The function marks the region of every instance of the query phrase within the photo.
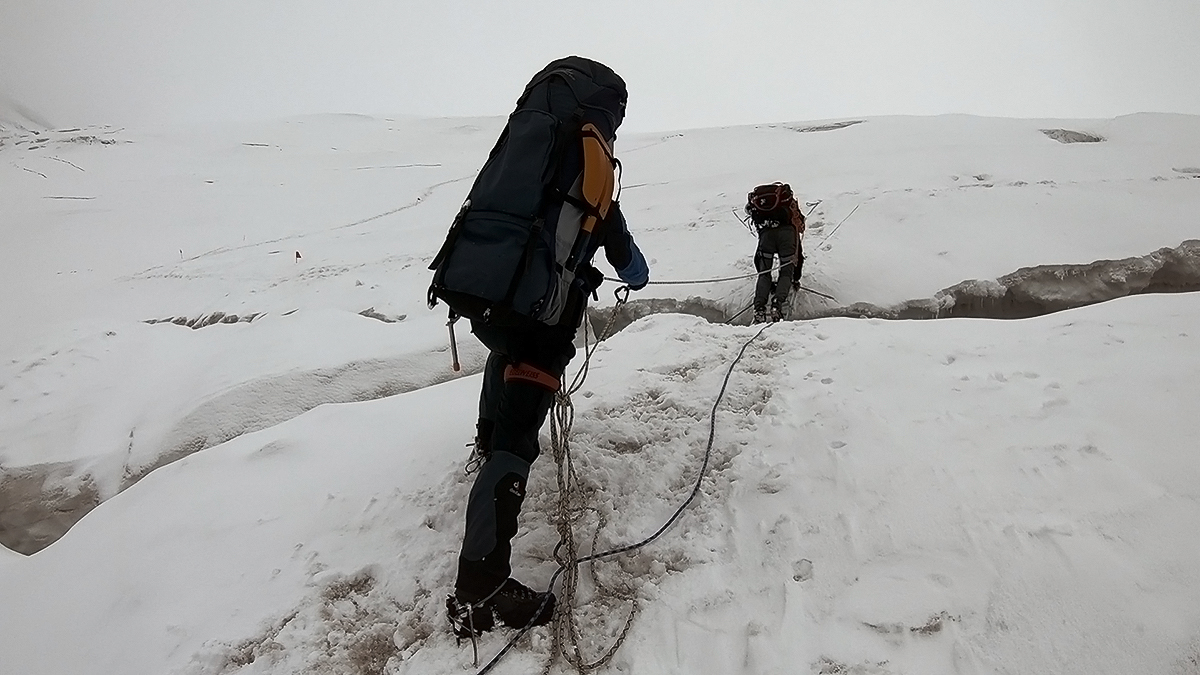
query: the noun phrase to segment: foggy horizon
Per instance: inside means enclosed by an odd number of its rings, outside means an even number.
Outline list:
[[[507,115],[526,81],[550,60],[574,53],[607,63],[626,79],[630,93],[628,132],[862,116],[963,114],[1032,118],[1104,118],[1139,112],[1200,113],[1200,88],[1191,82],[1200,68],[1200,5],[1183,0],[1016,2],[998,6],[940,0],[918,0],[898,7],[867,0],[850,0],[831,7],[814,2],[721,3],[699,9],[674,1],[616,2],[600,7],[536,0],[516,9],[457,0],[436,4],[355,0],[335,5],[314,0],[245,4],[222,0],[197,6],[178,0],[101,0],[82,7],[64,0],[46,0],[33,5],[8,0],[0,6],[0,100],[49,126],[88,124],[149,124],[273,118],[325,113],[450,117]]]

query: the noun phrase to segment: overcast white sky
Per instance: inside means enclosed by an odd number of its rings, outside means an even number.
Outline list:
[[[1141,111],[1200,113],[1200,0],[758,0],[728,1],[622,0],[615,2],[431,0],[0,0],[0,96],[21,104],[55,127],[88,123],[139,124],[332,112],[445,116],[507,114],[525,82],[549,60],[575,52],[608,63],[628,81],[631,95],[626,130],[658,130],[757,122],[889,114],[967,113],[1023,117],[1106,117]]]

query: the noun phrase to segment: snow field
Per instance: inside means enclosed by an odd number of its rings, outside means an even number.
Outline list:
[[[1,340],[0,391],[7,392],[0,459],[9,468],[89,458],[70,486],[94,482],[105,498],[126,481],[126,465],[150,467],[179,454],[164,434],[227,390],[348,364],[423,354],[445,342],[424,304],[425,268],[500,125],[500,120],[412,120],[330,115],[259,124],[136,132],[103,128],[33,134],[9,128],[4,153],[11,161],[0,187],[12,244],[0,252],[0,279],[11,292],[0,303],[10,327]],[[865,302],[883,306],[931,295],[965,279],[990,279],[1024,266],[1135,256],[1194,237],[1200,185],[1186,169],[1200,164],[1195,117],[1155,115],[1083,122],[1004,120],[963,117],[873,119],[831,131],[796,131],[822,125],[777,125],[623,136],[616,147],[625,161],[623,206],[659,280],[708,278],[750,272],[754,239],[733,218],[749,186],[768,179],[787,178],[804,198],[819,201],[810,217],[804,284],[837,297],[838,304],[804,293],[795,302],[811,308]],[[735,311],[750,302],[751,282],[652,287],[635,298],[699,296]],[[213,326],[186,340],[171,326],[142,327],[142,320],[206,316],[214,312],[257,317],[250,327]],[[1103,143],[1062,145],[1038,130],[1064,126],[1101,134]],[[348,315],[367,311],[413,323],[383,328]],[[352,400],[340,395],[300,394],[315,401]],[[325,326],[297,318],[321,312]],[[397,346],[380,355],[381,339]]]
[[[62,490],[91,485],[105,501],[53,545],[28,558],[0,549],[0,646],[6,673],[430,673],[469,667],[470,651],[445,632],[444,595],[451,585],[469,479],[461,473],[475,417],[482,351],[460,323],[465,378],[450,372],[443,315],[424,309],[425,268],[499,128],[500,120],[393,120],[331,115],[235,128],[56,131],[39,143],[25,131],[2,128],[0,282],[7,329],[0,337],[0,465],[8,472],[55,465]],[[774,325],[748,347],[719,410],[711,464],[696,502],[658,543],[583,572],[578,611],[585,657],[600,655],[635,608],[633,631],[608,670],[641,673],[1190,673],[1200,652],[1196,439],[1197,295],[1138,297],[1028,320],[905,322],[837,319]],[[882,118],[827,131],[802,131],[813,123],[623,136],[616,147],[627,168],[622,205],[659,281],[749,272],[753,240],[730,214],[754,183],[785,179],[813,201],[803,283],[849,302],[889,305],[972,279],[991,279],[1025,266],[1138,256],[1196,237],[1200,136],[1197,118],[1153,115],[1090,121]],[[575,395],[574,456],[586,499],[575,530],[582,551],[632,542],[657,529],[690,492],[701,463],[710,409],[730,360],[755,331],[673,314],[642,318],[599,347],[586,386]],[[553,574],[555,475],[548,449],[534,467],[514,561],[519,578],[538,587]],[[703,299],[738,309],[750,300],[748,283],[650,287],[634,298]],[[538,630],[496,669],[500,673],[539,671],[551,654],[548,633]],[[143,321],[213,314],[257,315],[254,321],[194,329]],[[1104,136],[1103,143],[1062,145],[1041,129],[1068,128]],[[511,636],[502,630],[480,641],[485,660]]]
[[[718,414],[713,462],[698,499],[662,540],[628,557],[596,565],[601,583],[635,592],[638,611],[633,632],[612,667],[633,672],[832,672],[1126,672],[1134,663],[1168,673],[1196,637],[1197,616],[1196,469],[1186,462],[1196,425],[1173,409],[1141,410],[1138,423],[1105,421],[1131,397],[1187,386],[1197,350],[1129,350],[1127,341],[1184,342],[1195,340],[1195,295],[1136,298],[1031,320],[1000,323],[965,320],[903,324],[845,320],[775,325],[747,349]],[[469,664],[469,652],[443,630],[443,594],[450,583],[468,480],[461,471],[469,429],[477,376],[377,401],[320,408],[164,467],[90,515],[63,540],[32,558],[8,562],[0,587],[20,607],[34,600],[56,620],[54,630],[24,620],[4,626],[14,663],[36,672],[76,670],[84,662],[129,672],[247,673],[330,672],[376,662],[397,673],[440,672],[449,663]],[[601,346],[584,389],[575,397],[574,454],[583,484],[597,486],[588,507],[606,518],[598,546],[626,543],[655,530],[691,490],[707,435],[707,415],[730,359],[753,331],[658,315],[642,320]],[[554,462],[547,456],[536,462],[514,563],[520,577],[536,585],[552,574]],[[622,622],[629,604],[611,602],[608,616],[581,610],[585,650],[601,651]],[[497,672],[527,672],[549,657],[543,633],[503,662]],[[500,631],[480,641],[485,658],[500,648],[508,635]],[[596,516],[588,515],[576,533],[588,551]],[[55,633],[82,636],[51,649]],[[109,628],[89,637],[84,626],[101,624]],[[585,574],[580,599],[595,591]],[[86,574],[67,573],[89,560]]]

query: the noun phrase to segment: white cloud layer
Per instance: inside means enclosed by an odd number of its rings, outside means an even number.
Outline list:
[[[0,5],[0,91],[55,124],[182,122],[323,112],[355,112],[442,116],[506,114],[526,80],[549,60],[574,52],[604,61],[621,73],[631,86],[629,129],[648,130],[857,115],[966,113],[1024,117],[1104,117],[1140,111],[1200,113],[1200,89],[1191,80],[1200,69],[1200,5],[1186,0],[1018,0],[1002,3],[927,0],[893,3],[874,0],[687,3],[676,0],[618,1],[603,4],[538,0],[519,4],[450,0],[438,3],[374,0],[279,0],[188,2],[181,0],[44,0],[34,3],[5,0]]]

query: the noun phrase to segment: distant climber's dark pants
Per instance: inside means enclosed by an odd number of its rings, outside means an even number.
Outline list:
[[[798,265],[803,263],[803,256],[799,252],[799,244],[796,229],[789,225],[776,226],[759,231],[759,241],[754,260],[755,268],[759,273],[755,288],[754,307],[756,311],[765,310],[774,284],[774,298],[773,305],[781,309],[784,307],[793,282],[793,275]],[[766,273],[773,268],[775,255],[779,257],[781,264],[778,282],[773,284],[771,274]]]
[[[486,427],[491,429],[490,439],[484,438],[490,453],[480,469],[468,499],[465,536],[460,556],[456,589],[460,596],[479,599],[489,594],[510,575],[511,539],[516,535],[518,518],[531,463],[539,456],[538,434],[552,404],[556,386],[576,350],[573,344],[575,325],[564,327],[503,328],[472,321],[472,332],[491,350],[484,370],[479,409],[482,436]]]

